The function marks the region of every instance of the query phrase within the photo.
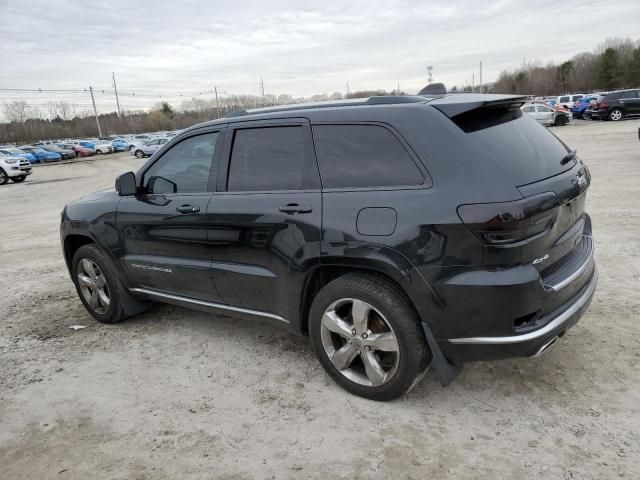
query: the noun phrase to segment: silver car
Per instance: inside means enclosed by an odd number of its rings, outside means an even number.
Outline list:
[[[166,138],[158,138],[148,141],[147,143],[135,147],[130,150],[130,154],[134,155],[138,158],[142,158],[147,156],[151,156],[165,144],[170,140]]]
[[[529,115],[543,125],[550,126],[564,126],[572,120],[572,116],[571,112],[558,111],[544,104],[538,103],[533,104],[526,104],[521,107],[521,110]]]

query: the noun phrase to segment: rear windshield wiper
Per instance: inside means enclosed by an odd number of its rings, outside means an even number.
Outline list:
[[[572,149],[568,154],[564,156],[560,162],[561,165],[565,165],[576,157],[577,149]]]

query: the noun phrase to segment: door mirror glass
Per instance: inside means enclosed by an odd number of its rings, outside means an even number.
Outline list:
[[[165,178],[160,176],[150,176],[147,186],[148,193],[155,194],[168,194],[177,192],[177,185],[176,183]]]
[[[120,196],[128,196],[135,195],[137,192],[136,180],[135,176],[133,172],[127,172],[117,177],[115,185],[116,190]]]

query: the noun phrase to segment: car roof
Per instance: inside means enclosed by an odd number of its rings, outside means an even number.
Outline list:
[[[309,117],[312,121],[314,116],[321,117],[326,117],[325,113],[335,113],[336,117],[345,116],[351,116],[355,109],[365,109],[369,112],[380,112],[384,109],[391,108],[420,108],[428,105],[436,108],[450,117],[478,108],[492,104],[505,103],[517,103],[519,107],[527,99],[521,95],[480,94],[470,93],[456,93],[428,96],[424,95],[408,96],[395,96],[391,95],[352,99],[275,106],[244,110],[234,111],[224,117],[195,125],[182,131],[184,132],[204,127],[250,120],[263,120],[296,117]]]

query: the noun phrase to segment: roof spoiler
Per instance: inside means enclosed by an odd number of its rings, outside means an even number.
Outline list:
[[[432,99],[429,104],[444,113],[447,117],[452,118],[465,113],[476,110],[494,109],[499,108],[509,109],[518,108],[528,101],[526,96],[487,94],[458,94]]]
[[[419,91],[417,95],[431,96],[438,95],[442,95],[447,94],[446,86],[442,83],[434,83],[426,85],[422,90]]]

